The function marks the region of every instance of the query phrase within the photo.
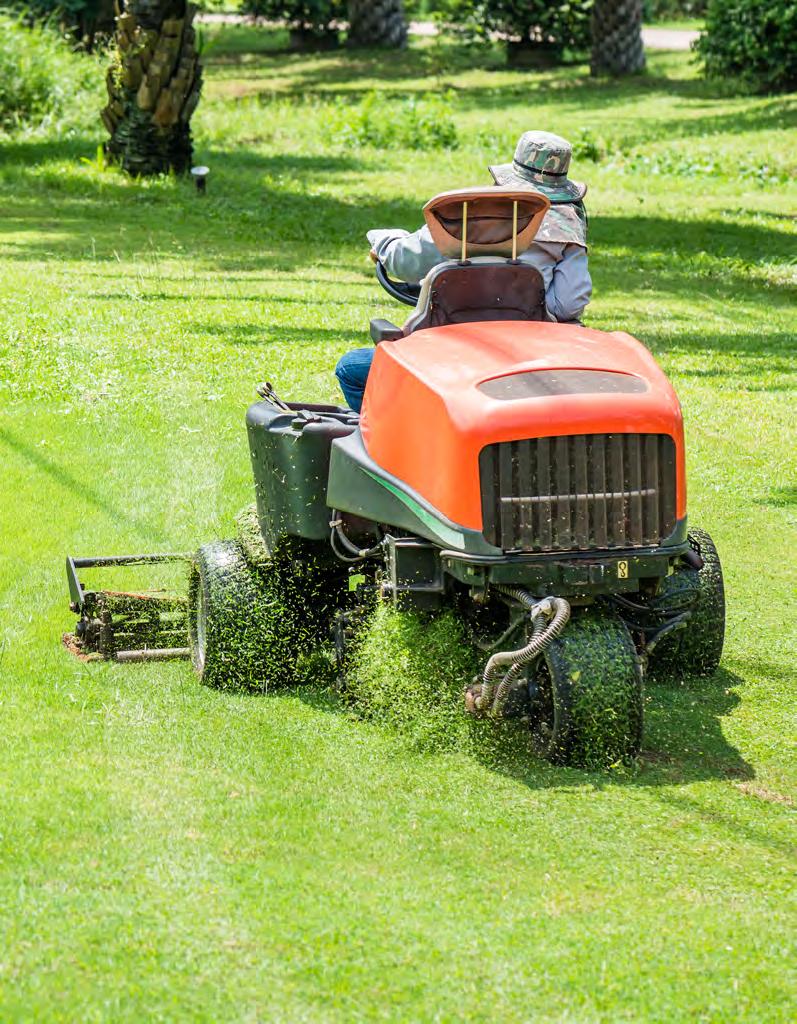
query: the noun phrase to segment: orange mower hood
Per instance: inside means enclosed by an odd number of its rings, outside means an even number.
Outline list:
[[[676,446],[677,489],[676,508],[679,519],[685,515],[686,498],[682,415],[676,394],[648,350],[630,335],[546,322],[505,321],[470,323],[426,329],[378,346],[367,384],[360,424],[366,452],[383,470],[405,483],[453,522],[478,531],[482,526],[478,455],[485,446],[497,442],[570,435],[631,433],[670,435]]]

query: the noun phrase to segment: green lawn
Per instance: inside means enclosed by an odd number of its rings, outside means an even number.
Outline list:
[[[795,341],[797,337],[796,97],[739,98],[695,79],[688,54],[651,54],[646,78],[623,85],[590,83],[582,66],[534,74],[419,47],[406,55],[253,55],[231,29],[208,54],[207,92],[196,118],[197,160],[211,165],[208,196],[198,199],[187,181],[132,183],[78,160],[93,155],[101,135],[92,125],[71,139],[19,138],[0,141],[0,952],[0,1020],[119,1021],[791,1021],[797,999],[794,810],[797,793],[795,698]],[[417,226],[421,204],[437,190],[486,181],[486,162],[509,157],[516,134],[530,126],[548,126],[578,140],[574,175],[588,180],[595,297],[587,318],[593,327],[628,329],[652,348],[682,397],[688,440],[691,521],[712,531],[724,560],[729,607],[727,651],[714,679],[648,687],[645,750],[635,770],[597,774],[425,749],[357,717],[322,688],[265,697],[224,695],[198,686],[187,664],[135,667],[79,663],[59,645],[69,627],[63,555],[182,549],[231,533],[232,516],[252,498],[243,418],[255,381],[272,379],[286,398],[332,399],[336,358],[365,339],[368,317],[400,313],[373,280],[363,234],[369,226]],[[397,123],[410,117],[407,95],[444,88],[461,145],[446,152],[356,144],[357,102],[372,87],[388,93]]]

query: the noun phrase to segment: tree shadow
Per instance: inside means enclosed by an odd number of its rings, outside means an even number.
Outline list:
[[[590,217],[589,236],[593,248],[613,246],[658,254],[668,270],[677,273],[679,260],[687,260],[699,254],[709,254],[712,258],[750,262],[764,257],[769,261],[790,261],[794,258],[795,235],[786,225],[749,223],[742,223],[719,218],[715,214],[687,219],[637,213],[626,215],[597,214]],[[783,287],[794,290],[793,285]]]
[[[331,687],[303,686],[290,690],[292,695],[322,713],[358,717],[364,725],[393,735],[397,743],[415,756],[432,759],[443,756],[463,757],[496,774],[502,775],[531,789],[590,788],[601,790],[611,787],[675,787],[704,780],[743,781],[755,779],[754,769],[725,737],[722,730],[722,720],[741,702],[737,692],[745,681],[732,671],[721,668],[709,679],[687,679],[684,683],[647,682],[645,728],[642,751],[633,766],[602,771],[555,766],[531,753],[529,742],[522,727],[513,723],[494,726],[495,735],[486,737],[474,748],[462,752],[444,744],[419,751],[412,742],[392,733],[389,726],[370,724],[367,715]]]
[[[789,508],[797,506],[797,485],[788,485],[784,487],[772,488],[766,497],[753,498],[753,503],[759,505],[774,508]]]
[[[80,479],[58,462],[35,448],[8,429],[0,426],[0,445],[24,460],[35,472],[44,474],[66,491],[81,503],[92,507],[112,521],[121,523],[149,542],[161,544],[168,543],[168,538],[150,522],[130,514],[127,510],[111,500],[96,486],[94,481]]]
[[[591,78],[585,63],[541,69],[508,66],[496,49],[448,48],[442,59],[417,46],[400,55],[382,51],[362,51],[308,55],[299,53],[283,55],[278,61],[271,54],[238,66],[236,80],[264,84],[243,90],[266,104],[274,98],[303,100],[309,92],[337,102],[357,102],[378,83],[380,90],[398,97],[425,91],[451,90],[458,94],[458,104],[465,110],[504,110],[508,104],[519,103],[535,95],[586,111],[604,111],[616,105],[656,95],[677,96],[685,105],[699,104],[701,109],[714,103],[726,103],[730,94],[726,83],[667,75],[668,58],[651,53],[648,73],[620,81]],[[752,110],[712,113],[710,109],[697,117],[684,117],[682,110],[635,129],[630,138],[624,125],[623,136],[628,144],[656,138],[670,139],[718,134],[737,134],[753,130],[794,128],[797,124],[797,109],[790,100],[774,98]],[[457,84],[459,71],[499,72],[512,77],[512,81]]]
[[[360,336],[355,330],[320,328],[311,326],[298,328],[281,325],[231,323],[233,324],[194,324],[193,328],[194,332],[222,338],[229,344],[242,346],[288,342],[294,347],[313,346],[327,342],[354,343]]]
[[[5,258],[25,261],[52,258],[87,259],[98,249],[108,254],[120,247],[138,243],[151,249],[161,235],[171,239],[178,228],[181,236],[196,238],[196,264],[223,272],[254,271],[264,268],[286,271],[327,259],[348,242],[365,247],[365,231],[378,224],[421,223],[421,212],[414,202],[393,199],[365,201],[345,195],[344,190],[319,193],[308,188],[318,182],[319,168],[315,157],[212,149],[209,160],[214,178],[206,197],[199,199],[189,181],[166,181],[153,188],[117,179],[116,175],[63,177],[57,169],[36,171],[36,194],[7,200],[0,226],[0,241],[4,234],[29,233],[31,237],[8,244]],[[326,186],[364,168],[362,160],[350,156],[324,157],[323,179]],[[23,166],[30,160],[48,159],[50,154],[37,143],[25,143],[11,156]],[[41,192],[51,194],[51,217],[42,218]],[[110,202],[118,212],[111,218],[107,213]],[[124,224],[124,239],[120,239],[120,225]],[[294,186],[280,184],[286,177]],[[72,143],[64,152],[75,153]]]
[[[355,246],[364,252],[366,230],[383,224],[417,229],[422,220],[420,205],[411,199],[352,197],[334,184],[356,174],[361,178],[371,169],[371,158],[350,155],[323,156],[325,192],[311,189],[318,176],[318,158],[309,155],[263,153],[220,148],[211,150],[214,180],[207,196],[199,200],[189,182],[170,181],[152,189],[98,174],[64,178],[54,166],[52,173],[37,169],[36,194],[10,198],[5,204],[0,233],[22,235],[5,247],[7,258],[26,261],[59,258],[82,261],[87,267],[98,258],[107,260],[119,247],[159,259],[158,244],[170,245],[175,235],[196,240],[196,250],[179,256],[198,271],[232,281],[247,273],[289,274],[308,268],[335,268],[366,283],[371,274],[350,255]],[[636,295],[687,297],[703,279],[715,302],[760,301],[761,286],[749,271],[756,258],[787,263],[793,259],[794,236],[787,218],[734,223],[715,215],[686,220],[634,213],[627,216],[595,215],[590,222],[591,264],[597,294],[627,296],[630,321]],[[714,335],[685,320],[677,338],[678,349],[695,352],[716,350],[748,360],[751,369],[733,372],[755,376],[754,362],[765,358],[788,374],[793,337],[787,330]],[[87,138],[57,143],[25,142],[9,145],[10,159],[22,167],[38,161],[73,159],[89,144]],[[105,300],[188,301],[160,286],[158,268],[133,282],[131,292],[97,290],[88,297]],[[766,281],[768,305],[786,311],[797,301],[797,287],[776,278]],[[654,329],[641,332],[653,348],[673,346],[673,334]],[[242,344],[257,338],[258,325],[246,324],[229,330]],[[723,377],[723,368],[685,369],[685,375]],[[264,295],[225,296],[219,288],[218,300],[262,301]],[[51,194],[50,212],[43,220],[39,188]],[[326,280],[323,272],[302,276],[302,281]],[[269,300],[291,303],[299,300],[269,294]],[[114,216],[108,216],[109,200],[116,205]],[[331,298],[329,304],[345,304],[345,300]],[[340,284],[330,272],[328,281]]]

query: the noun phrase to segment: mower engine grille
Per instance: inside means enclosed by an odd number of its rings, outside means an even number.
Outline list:
[[[483,530],[488,542],[504,550],[537,551],[574,550],[639,547],[657,544],[673,532],[676,524],[676,456],[674,440],[668,435],[644,434],[590,434],[503,442],[486,446],[480,453]]]

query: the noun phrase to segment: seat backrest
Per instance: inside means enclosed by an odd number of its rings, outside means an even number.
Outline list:
[[[436,247],[448,261],[437,266],[425,277],[416,310],[403,327],[404,335],[423,328],[469,322],[498,320],[550,320],[545,303],[545,287],[539,271],[517,259],[532,243],[551,203],[546,197],[530,190],[507,187],[479,187],[441,193],[424,206],[424,216]]]
[[[435,245],[444,257],[465,259],[469,256],[516,256],[530,247],[551,204],[545,196],[527,189],[493,186],[463,189],[442,193],[427,202],[423,210],[425,219]]]
[[[425,280],[417,308],[404,325],[403,332],[405,336],[417,330],[459,323],[509,320],[550,321],[545,302],[545,288],[542,276],[537,269],[526,263],[506,260],[478,258],[464,263],[451,261],[441,264],[432,270]]]

